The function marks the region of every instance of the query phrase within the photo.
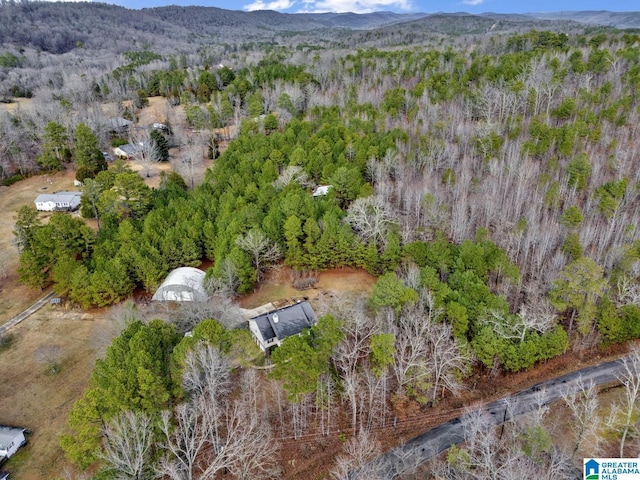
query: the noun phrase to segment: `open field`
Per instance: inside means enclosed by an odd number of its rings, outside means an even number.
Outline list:
[[[253,293],[243,296],[239,301],[240,306],[244,308],[254,308],[269,302],[285,302],[305,297],[312,301],[317,300],[321,297],[331,296],[338,294],[350,294],[367,296],[376,281],[375,277],[362,270],[347,268],[330,270],[318,272],[318,282],[311,288],[299,290],[292,286],[292,271],[287,267],[276,267],[268,273],[264,281],[256,287]]]
[[[13,457],[3,468],[11,473],[12,478],[24,480],[49,480],[61,476],[65,465],[64,455],[59,445],[59,437],[65,433],[68,412],[86,387],[96,359],[119,331],[119,326],[103,312],[68,311],[63,308],[48,305],[9,331],[12,338],[11,346],[0,353],[0,423],[24,427],[34,432],[27,436],[28,444]],[[57,373],[52,373],[51,365],[57,363]]]

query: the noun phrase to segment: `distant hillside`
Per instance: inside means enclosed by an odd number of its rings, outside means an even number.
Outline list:
[[[622,29],[635,28],[640,28],[640,11],[632,12],[612,12],[611,11],[578,11],[556,12],[529,13],[525,15],[535,18],[550,20],[569,20],[592,25],[608,26]]]
[[[312,42],[314,32],[326,32],[333,29],[348,30],[368,30],[421,18],[427,14],[399,14],[388,12],[378,12],[369,14],[335,13],[313,14],[285,14],[273,11],[246,12],[226,10],[213,7],[186,7],[172,6],[135,10],[107,4],[85,2],[77,3],[27,2],[13,3],[0,3],[0,44],[31,48],[56,54],[64,53],[77,48],[123,50],[130,49],[132,44],[171,45],[176,49],[184,49],[193,44],[222,43],[233,44],[261,41],[272,41],[276,33],[302,33]]]
[[[143,11],[129,10],[119,6],[97,3],[24,2],[24,3],[5,3],[0,6],[0,44],[29,47],[42,51],[57,54],[64,53],[78,48],[119,50],[130,49],[133,43],[154,43],[161,38],[187,38],[191,32],[154,17]]]
[[[170,6],[137,10],[132,10],[109,4],[83,2],[79,3],[37,2],[0,2],[0,45],[15,49],[27,47],[40,51],[58,54],[80,49],[119,52],[144,47],[164,52],[173,51],[185,52],[194,51],[193,46],[241,44],[268,42],[298,44],[303,41],[310,44],[317,43],[352,46],[372,46],[417,43],[435,35],[482,35],[493,32],[518,32],[534,29],[575,31],[589,24],[623,27],[640,27],[640,12],[626,13],[600,12],[569,12],[514,15],[490,13],[475,16],[467,13],[403,14],[380,12],[365,14],[341,13],[303,14],[286,14],[273,11],[246,12],[226,10],[213,7],[188,7]]]
[[[287,14],[269,10],[249,12],[225,10],[213,7],[191,7],[168,6],[142,10],[146,13],[164,21],[192,30],[197,29],[198,33],[217,34],[220,28],[241,26],[249,32],[253,29],[258,29],[264,31],[276,31],[305,32],[322,29],[340,28],[351,29],[373,29],[378,27],[412,20],[426,16],[428,14],[398,14],[390,12],[377,12],[366,14],[339,13],[301,14]]]
[[[388,44],[408,44],[425,42],[429,38],[435,35],[455,36],[468,35],[484,35],[494,33],[507,33],[522,32],[535,29],[544,30],[571,32],[583,30],[584,26],[578,23],[567,20],[559,20],[553,21],[534,18],[522,15],[490,14],[474,15],[463,12],[459,13],[438,13],[427,15],[421,18],[403,23],[384,27],[367,32],[351,33],[351,43],[366,44],[367,40],[380,42],[384,38]]]

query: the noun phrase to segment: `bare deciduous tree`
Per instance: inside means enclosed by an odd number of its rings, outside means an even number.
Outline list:
[[[239,279],[236,265],[231,258],[225,258],[221,260],[220,271],[217,276],[209,276],[205,278],[204,287],[210,297],[221,297],[232,298],[239,284]]]
[[[281,471],[277,462],[277,456],[278,444],[273,437],[269,426],[264,416],[256,414],[248,405],[237,404],[227,422],[227,435],[228,441],[223,451],[228,458],[229,462],[228,470],[240,480],[266,480],[280,477]]]
[[[236,243],[240,248],[248,253],[252,256],[252,264],[256,268],[257,280],[260,281],[262,272],[265,266],[280,259],[281,253],[279,246],[265,235],[260,229],[253,229],[244,235],[237,238]]]
[[[445,389],[455,394],[463,388],[461,381],[462,374],[466,371],[471,364],[473,358],[470,351],[466,351],[461,349],[453,337],[451,325],[444,323],[433,323],[428,333],[428,341],[430,356],[431,369],[433,373],[433,402],[437,399],[439,388]]]
[[[172,422],[172,412],[163,412],[160,428],[166,438],[160,447],[168,453],[161,458],[158,467],[158,474],[174,480],[198,480],[206,478],[200,464],[209,465],[211,470],[222,469],[224,465],[219,456],[212,452],[211,444],[214,439],[213,430],[213,422],[208,420],[207,415],[211,411],[206,406],[206,400],[202,397],[193,402],[180,404],[174,409],[175,427]]]
[[[103,431],[104,440],[101,455],[112,478],[116,480],[140,480],[154,478],[151,457],[151,451],[153,440],[153,427],[151,417],[143,412],[126,411],[110,421]]]
[[[381,444],[368,432],[362,431],[357,435],[350,438],[345,444],[342,454],[337,457],[335,466],[330,473],[332,479],[339,480],[351,480],[355,479],[368,480],[380,480],[387,478],[383,463],[374,461],[381,454]]]
[[[556,324],[556,314],[546,300],[543,300],[534,307],[522,304],[519,312],[514,316],[506,316],[500,312],[492,311],[487,312],[484,322],[490,325],[497,334],[503,338],[517,340],[522,343],[525,339],[527,332],[532,331],[543,333],[553,328]]]
[[[571,457],[574,458],[584,441],[588,439],[592,442],[592,447],[595,451],[600,439],[598,432],[599,421],[598,408],[599,402],[597,389],[593,383],[587,386],[581,383],[580,389],[569,392],[562,393],[562,398],[568,408],[573,419],[571,425],[574,436],[575,445],[571,453]]]
[[[624,370],[618,377],[623,389],[623,394],[618,402],[613,405],[607,424],[614,431],[621,434],[619,454],[622,459],[624,455],[625,444],[627,437],[630,433],[634,433],[637,426],[637,417],[640,410],[640,347],[634,345],[626,357],[621,360]]]
[[[135,145],[135,152],[133,156],[135,160],[139,162],[142,168],[145,177],[149,178],[151,175],[151,167],[160,160],[156,154],[156,151],[151,140],[149,132],[147,129],[136,129],[130,131],[130,144]]]
[[[211,401],[219,402],[228,392],[230,387],[229,383],[230,369],[226,359],[216,347],[205,343],[200,343],[192,350],[187,353],[185,360],[185,367],[182,382],[183,387],[188,394],[196,398],[205,396]]]
[[[8,255],[6,250],[0,254],[0,273],[4,279],[8,278],[8,272],[7,268],[8,260]]]
[[[390,204],[382,196],[374,195],[376,196],[363,197],[356,199],[349,207],[345,219],[365,243],[372,239],[378,245],[384,245],[388,228],[394,222],[394,216]]]
[[[616,298],[618,305],[627,305],[629,304],[640,305],[640,285],[633,279],[626,275],[622,275],[617,281],[618,294]]]
[[[311,182],[309,181],[307,173],[300,166],[296,165],[290,165],[285,168],[280,174],[278,178],[273,183],[274,187],[279,190],[280,190],[290,183],[293,182],[297,183],[303,187],[307,187],[311,186]]]
[[[532,424],[521,418],[514,420],[511,415],[506,423],[496,428],[494,419],[484,410],[477,410],[463,417],[462,422],[465,426],[466,442],[450,449],[444,462],[437,462],[432,470],[438,479],[451,480],[494,479],[516,480],[533,476],[550,480],[575,478],[575,473],[571,471],[571,465],[567,457],[554,446],[548,433],[541,424]],[[505,403],[505,417],[511,409],[511,405]]]
[[[179,331],[186,332],[192,329],[201,321],[207,319],[215,319],[228,328],[234,328],[240,325],[244,320],[236,303],[230,297],[223,295],[218,295],[201,302],[182,302],[178,307],[178,309],[167,313],[168,321],[175,323]]]
[[[56,344],[49,344],[47,345],[42,345],[37,348],[35,352],[35,356],[37,361],[46,365],[47,367],[47,372],[54,375],[60,371],[60,362],[63,351],[61,346]]]

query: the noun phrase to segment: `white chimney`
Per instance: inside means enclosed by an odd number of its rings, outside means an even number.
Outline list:
[[[274,323],[278,323],[278,317],[277,313],[274,313],[272,318]]]

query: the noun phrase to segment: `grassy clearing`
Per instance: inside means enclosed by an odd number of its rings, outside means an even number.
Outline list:
[[[52,479],[60,476],[66,464],[63,453],[58,444],[60,436],[65,433],[67,415],[74,402],[79,398],[86,386],[96,358],[102,355],[106,347],[119,330],[118,325],[101,312],[68,311],[61,308],[47,306],[11,330],[14,339],[9,348],[0,352],[0,415],[0,423],[25,427],[33,432],[28,438],[28,445],[2,467],[15,478],[30,480]],[[60,368],[54,375],[37,355],[38,349],[53,344],[61,347]]]
[[[34,205],[35,198],[42,193],[51,193],[63,190],[78,190],[73,184],[74,172],[68,171],[50,175],[33,177],[21,181],[9,187],[0,187],[0,225],[4,225],[0,230],[0,261],[6,273],[0,276],[0,324],[4,323],[17,314],[21,312],[42,296],[42,292],[27,287],[19,284],[17,270],[19,263],[19,256],[17,248],[13,244],[14,238],[13,229],[15,216],[20,207],[27,205]],[[44,212],[41,216],[44,222],[51,215]]]
[[[254,308],[269,302],[285,302],[306,297],[312,301],[324,295],[351,294],[368,295],[372,287],[376,283],[376,278],[364,271],[348,268],[323,271],[318,273],[318,281],[314,287],[302,290],[295,289],[292,285],[292,271],[286,267],[278,267],[268,273],[265,280],[250,294],[246,295],[239,300],[240,306],[244,308]]]

